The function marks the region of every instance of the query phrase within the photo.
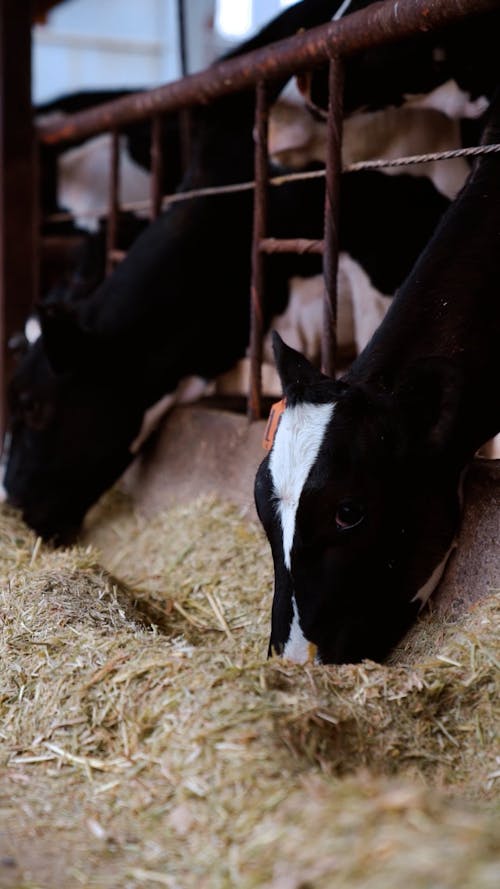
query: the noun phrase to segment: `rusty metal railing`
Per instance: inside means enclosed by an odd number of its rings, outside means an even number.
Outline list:
[[[341,153],[344,59],[369,48],[397,42],[424,32],[446,27],[467,16],[500,8],[499,0],[386,0],[338,20],[247,54],[218,63],[206,70],[158,88],[75,114],[59,122],[38,126],[38,140],[47,145],[70,142],[110,130],[112,135],[111,180],[109,199],[108,249],[108,272],[122,255],[116,249],[116,232],[118,211],[118,133],[121,127],[148,118],[152,120],[152,172],[151,215],[154,219],[161,210],[161,176],[162,172],[161,117],[165,113],[189,108],[250,87],[256,88],[254,220],[252,256],[250,358],[251,364],[251,380],[247,413],[252,420],[261,414],[261,388],[260,375],[263,330],[262,313],[264,280],[263,257],[268,252],[322,252],[325,280],[324,327],[322,342],[322,367],[329,374],[335,373],[339,192]],[[327,125],[327,144],[324,241],[308,241],[302,238],[277,241],[267,229],[268,148],[267,143],[267,83],[308,70],[329,62],[329,105]]]

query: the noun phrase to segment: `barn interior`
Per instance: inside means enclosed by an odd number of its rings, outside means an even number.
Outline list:
[[[498,882],[498,650],[500,461],[494,444],[477,456],[466,478],[464,515],[459,540],[438,590],[388,662],[322,667],[267,658],[273,574],[271,554],[255,513],[253,485],[270,405],[282,395],[271,350],[254,323],[250,350],[233,370],[217,378],[195,404],[177,404],[154,418],[153,430],[120,481],[93,506],[74,545],[56,549],[27,527],[7,503],[0,509],[2,624],[2,800],[0,823],[0,885],[8,887],[233,886],[295,889],[362,886],[371,889],[430,886],[492,888]],[[24,328],[48,280],[71,260],[76,242],[62,235],[52,206],[53,228],[43,229],[39,194],[40,151],[69,123],[45,121],[34,126],[31,63],[33,26],[50,22],[50,9],[75,2],[17,4],[10,0],[2,4],[0,192],[2,204],[0,264],[2,425],[9,428],[6,387],[13,368],[12,337]],[[319,365],[334,353],[332,339],[321,338],[325,283],[337,302],[336,366],[330,370],[339,375],[364,346],[386,311],[389,293],[373,289],[348,257],[326,254],[326,274],[292,282],[293,311],[274,324]],[[388,119],[362,113],[344,122],[343,163],[453,149],[461,135],[455,121],[444,133],[436,107],[409,103],[405,118],[417,117],[417,144],[387,143]],[[324,114],[305,112],[293,86],[270,111],[266,153],[292,170],[325,163],[332,150]],[[196,41],[201,18],[215,17],[215,6],[185,2],[168,6],[176,24],[178,68],[166,60],[152,85],[204,70],[229,44],[221,34]],[[108,275],[124,258],[118,223],[125,204],[142,199],[125,196],[118,178],[117,135],[100,207],[109,210],[105,262]],[[468,170],[459,158],[427,165],[443,194],[452,199]],[[152,146],[153,175],[142,201],[151,219],[162,212],[160,141]],[[439,144],[423,138],[422,111],[430,112]],[[254,25],[280,11],[254,2]],[[252,284],[265,291],[265,275],[256,263]],[[93,128],[100,113],[97,106],[79,124]],[[467,106],[468,121],[485,108]],[[377,136],[357,138],[364,124]],[[139,99],[122,97],[136,113]]]

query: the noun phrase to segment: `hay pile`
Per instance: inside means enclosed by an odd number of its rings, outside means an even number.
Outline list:
[[[108,497],[93,514],[83,547],[56,552],[40,545],[8,509],[0,513],[1,723],[0,886],[35,889],[78,887],[265,887],[279,889],[439,887],[497,887],[500,849],[495,813],[500,763],[495,731],[498,725],[498,644],[495,628],[500,598],[492,594],[459,625],[446,628],[441,650],[417,665],[300,667],[266,659],[272,576],[270,556],[260,530],[242,521],[234,508],[208,499],[147,521],[134,515],[124,497]]]

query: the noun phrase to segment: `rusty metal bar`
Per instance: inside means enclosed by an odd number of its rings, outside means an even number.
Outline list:
[[[69,253],[79,247],[84,240],[83,235],[41,235],[40,244],[45,254],[57,256],[64,252]]]
[[[24,329],[26,318],[35,300],[38,282],[38,193],[36,144],[31,105],[31,3],[20,4],[15,0],[4,0],[0,5],[0,451],[2,446],[6,417],[6,382],[12,367],[12,358],[7,347],[8,340],[13,333]]]
[[[110,174],[109,193],[109,210],[107,227],[106,264],[106,273],[109,275],[113,270],[113,255],[115,251],[117,234],[119,207],[119,135],[118,130],[114,129],[111,133]]]
[[[467,16],[497,9],[499,0],[400,0],[386,0],[333,22],[309,30],[247,54],[215,64],[208,69],[155,89],[123,98],[67,117],[63,122],[42,125],[38,129],[39,139],[48,144],[81,138],[150,117],[155,113],[173,111],[190,104],[202,104],[252,86],[264,79],[269,80],[288,76],[328,62],[332,55],[345,57],[370,48],[399,41],[416,34],[447,26]]]
[[[251,291],[250,342],[250,389],[248,397],[247,413],[250,420],[260,419],[261,413],[261,397],[262,393],[261,376],[263,325],[264,253],[259,249],[267,228],[268,152],[268,100],[266,83],[262,81],[257,85],[254,134],[255,144],[255,162],[254,218],[253,225]]]
[[[160,215],[162,204],[163,167],[162,136],[162,119],[161,115],[155,115],[152,120],[151,125],[151,218],[155,219]]]
[[[334,376],[336,367],[337,349],[337,284],[339,241],[339,215],[340,181],[342,166],[341,154],[342,142],[344,69],[344,62],[339,58],[332,58],[329,67],[329,98],[327,128],[325,199],[325,216],[323,268],[325,283],[325,294],[323,304],[322,351],[322,370],[327,375]]]
[[[269,237],[260,240],[260,251],[266,254],[286,253],[309,254],[323,254],[324,250],[324,240],[311,240],[303,238],[285,239],[280,239]]]
[[[177,16],[179,45],[179,51],[181,67],[181,73],[183,77],[187,75],[188,71],[187,54],[187,43],[186,20],[184,0],[177,0]]]
[[[190,161],[192,146],[191,117],[190,108],[182,108],[179,113],[179,129],[180,151],[182,163],[182,171],[185,172],[188,167]]]

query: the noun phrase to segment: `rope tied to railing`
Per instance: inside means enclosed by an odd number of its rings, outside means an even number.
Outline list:
[[[465,157],[474,157],[496,153],[500,153],[500,143],[495,143],[478,146],[412,155],[390,159],[377,159],[361,161],[349,164],[342,168],[342,173],[349,173],[395,167],[401,167]],[[172,204],[203,197],[235,193],[253,190],[256,183],[252,180],[229,185],[205,187],[163,196],[161,202],[163,210]],[[278,187],[286,183],[325,178],[326,169],[318,169],[269,177],[269,186]],[[120,211],[133,211],[148,210],[151,204],[150,199],[120,204]],[[98,210],[79,213],[79,217],[91,219],[107,216],[107,207]],[[72,213],[55,213],[45,218],[47,222],[66,221],[73,218]]]

